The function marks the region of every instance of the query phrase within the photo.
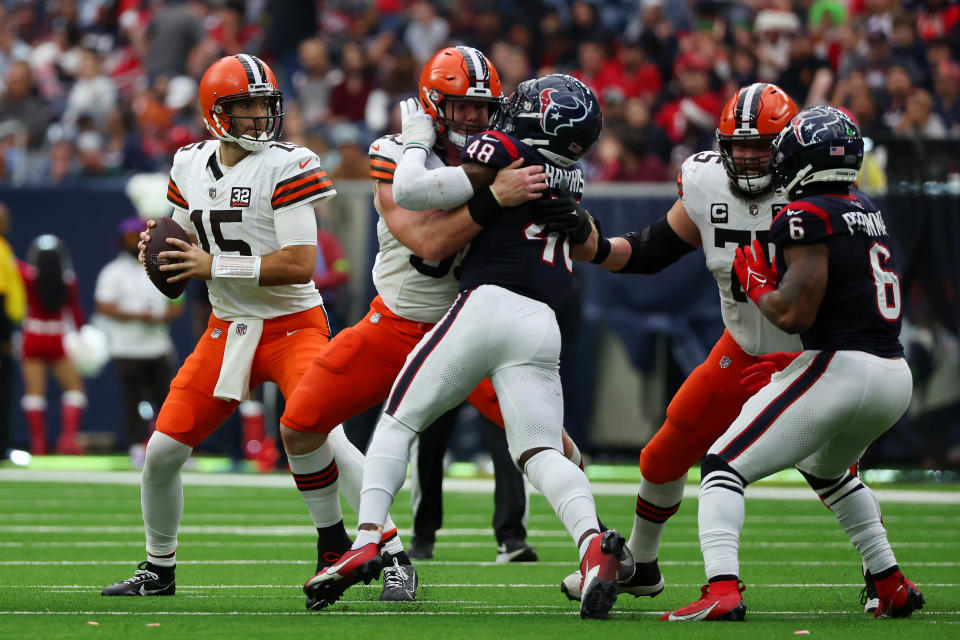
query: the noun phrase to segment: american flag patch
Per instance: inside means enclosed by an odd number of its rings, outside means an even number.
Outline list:
[[[829,150],[830,156],[839,156],[844,155],[844,146],[830,146]]]

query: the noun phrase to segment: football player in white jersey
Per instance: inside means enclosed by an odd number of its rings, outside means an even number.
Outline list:
[[[532,166],[499,171],[457,172],[453,180],[429,180],[415,176],[393,180],[404,155],[400,135],[387,135],[370,145],[370,174],[374,181],[374,204],[380,216],[377,228],[379,247],[372,275],[377,293],[364,320],[342,331],[319,353],[287,403],[280,427],[285,440],[297,432],[324,436],[337,425],[385,400],[410,351],[447,311],[457,295],[458,283],[455,273],[466,244],[481,228],[463,205],[479,189],[488,190],[508,206],[537,198],[546,185],[542,167]],[[418,92],[434,103],[433,118],[412,119],[437,132],[437,144],[424,147],[431,169],[459,162],[460,150],[468,134],[484,130],[499,107],[501,94],[499,78],[494,66],[476,49],[461,46],[442,49],[426,64],[421,74]],[[384,585],[396,592],[398,599],[412,600],[417,587],[416,573],[408,557],[384,557]],[[493,387],[487,379],[468,398],[490,420],[503,424]],[[307,608],[321,609],[333,600],[313,597],[307,588]],[[329,549],[331,557],[347,550],[350,544]],[[403,113],[409,117],[410,105],[402,104]],[[404,117],[405,131],[411,124],[411,118]],[[361,482],[358,473],[350,482]]]
[[[159,268],[170,273],[169,283],[189,278],[206,280],[213,309],[206,331],[177,374],[157,418],[156,431],[148,442],[141,483],[141,498],[146,534],[147,559],[131,578],[104,588],[103,595],[173,595],[177,537],[183,506],[180,470],[194,448],[231,414],[248,391],[265,381],[274,381],[288,398],[316,353],[329,342],[329,330],[321,297],[312,282],[317,252],[317,231],[312,202],[337,193],[315,154],[304,147],[280,142],[283,114],[281,93],[271,68],[254,56],[239,54],[218,60],[205,73],[199,85],[199,101],[207,128],[217,138],[185,146],[175,154],[167,196],[174,209],[174,217],[197,245],[170,239],[180,250],[163,252],[160,257],[175,260]],[[360,475],[363,456],[348,442],[340,427],[328,443],[308,433],[294,433],[284,441],[294,478],[318,531],[318,548],[350,543],[343,526],[338,499],[338,462],[346,474]],[[403,552],[398,538],[392,539],[393,552]],[[144,260],[145,245],[141,243],[140,261]],[[149,241],[149,230],[140,236]]]
[[[703,250],[707,266],[717,281],[725,330],[705,361],[690,374],[667,407],[665,423],[642,450],[639,463],[643,476],[637,498],[634,525],[627,547],[635,560],[633,574],[622,572],[618,590],[636,596],[657,596],[665,586],[656,561],[664,524],[679,508],[688,471],[729,427],[749,397],[769,381],[772,373],[789,365],[801,347],[799,338],[775,327],[747,300],[733,271],[735,251],[757,239],[771,252],[769,241],[770,222],[788,201],[786,194],[773,188],[769,166],[771,141],[798,111],[795,103],[778,85],[757,83],[740,88],[725,104],[716,134],[720,152],[706,151],[692,155],[683,163],[678,179],[679,198],[665,216],[641,231],[607,239],[595,234],[571,253],[575,258],[589,260],[616,273],[656,273],[698,247]],[[572,599],[579,598],[579,575],[573,574],[564,580],[560,588]],[[836,513],[848,507],[842,500],[830,507]],[[867,592],[873,584],[867,575]]]

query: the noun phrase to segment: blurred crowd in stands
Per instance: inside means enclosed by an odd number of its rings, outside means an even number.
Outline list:
[[[0,0],[0,181],[9,184],[47,184],[167,169],[173,152],[181,145],[206,137],[196,105],[196,84],[204,68],[221,56],[242,52],[260,55],[276,70],[285,95],[285,138],[317,150],[334,178],[366,178],[366,144],[389,129],[397,129],[396,102],[413,94],[420,67],[438,48],[457,42],[479,47],[495,62],[508,94],[521,80],[554,70],[575,74],[594,89],[603,102],[607,132],[588,160],[590,178],[611,181],[669,181],[679,162],[693,151],[710,146],[722,102],[739,86],[759,80],[779,83],[802,105],[825,103],[845,107],[857,118],[867,137],[895,136],[940,139],[960,137],[960,7],[952,0],[591,0],[204,0]]]

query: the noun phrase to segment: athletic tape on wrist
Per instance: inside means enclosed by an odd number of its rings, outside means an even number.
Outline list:
[[[255,279],[259,281],[262,257],[260,256],[234,256],[219,255],[214,256],[211,268],[211,276],[213,280],[226,279]]]

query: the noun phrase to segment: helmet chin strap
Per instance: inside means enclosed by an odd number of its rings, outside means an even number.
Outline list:
[[[451,144],[455,145],[458,149],[462,149],[465,145],[467,140],[467,135],[453,130],[448,121],[445,132],[447,138]]]

